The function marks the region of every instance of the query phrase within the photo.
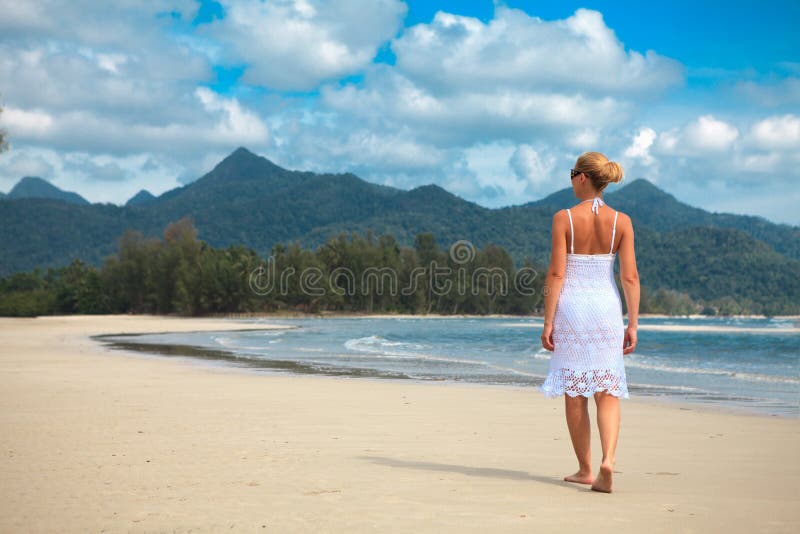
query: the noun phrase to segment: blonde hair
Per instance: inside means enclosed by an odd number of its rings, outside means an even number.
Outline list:
[[[617,183],[621,181],[624,173],[623,168],[619,163],[610,161],[606,156],[598,152],[585,152],[578,158],[574,169],[579,172],[583,172],[589,179],[597,190],[601,191],[610,183]]]

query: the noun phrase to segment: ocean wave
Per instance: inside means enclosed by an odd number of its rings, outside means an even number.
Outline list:
[[[543,379],[547,376],[537,373],[533,373],[516,369],[487,363],[487,367],[506,372],[513,374]]]
[[[407,347],[420,349],[424,347],[424,346],[418,343],[414,343],[388,340],[378,335],[372,335],[364,337],[350,339],[345,342],[346,347],[353,350],[377,350],[383,347]]]
[[[552,351],[549,351],[543,348],[541,348],[537,350],[537,352],[532,356],[536,359],[545,360],[550,360],[552,355]]]
[[[767,382],[794,384],[800,384],[800,379],[792,377],[733,371],[729,370],[709,368],[687,367],[673,366],[661,364],[653,364],[626,357],[625,362],[625,367],[645,369],[665,372],[687,374],[702,374],[722,376],[741,380]]]
[[[352,351],[356,354],[363,353],[378,359],[384,358],[389,359],[415,360],[432,361],[439,361],[451,363],[461,363],[469,365],[488,365],[488,362],[476,360],[472,360],[445,356],[439,356],[407,350],[397,350],[402,348],[417,349],[426,348],[424,344],[390,341],[377,335],[373,335],[360,338],[356,338],[348,340],[344,343],[345,348]]]
[[[652,384],[636,382],[630,382],[629,380],[628,385],[639,388],[658,389],[664,390],[694,392],[700,391],[702,392],[715,393],[710,391],[699,388],[688,386],[670,385],[656,384]]]
[[[420,353],[411,353],[405,354],[389,351],[381,353],[330,353],[330,355],[345,358],[369,360],[383,360],[390,361],[394,360],[401,361],[437,361],[441,362],[481,366],[486,366],[491,365],[486,361],[470,360],[452,357],[438,356]]]
[[[232,338],[225,336],[212,336],[211,340],[216,343],[225,347],[230,347],[236,343]]]
[[[240,342],[242,341],[226,336],[213,336],[211,339],[216,343],[228,349],[233,350],[262,351],[266,348],[262,345],[245,345]],[[268,343],[276,343],[282,341],[279,339],[274,340],[269,340]]]

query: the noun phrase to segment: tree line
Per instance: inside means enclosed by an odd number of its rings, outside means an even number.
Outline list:
[[[413,247],[401,247],[389,233],[377,237],[369,230],[364,236],[341,233],[314,250],[304,249],[296,242],[275,245],[266,259],[242,244],[216,249],[199,239],[192,218],[186,217],[167,226],[161,238],[146,238],[140,231],[128,230],[118,239],[118,252],[105,258],[99,269],[75,259],[64,267],[18,273],[0,279],[0,316],[29,316],[59,314],[155,314],[189,316],[299,311],[309,313],[330,312],[367,313],[540,315],[544,312],[543,286],[547,268],[526,259],[518,270],[506,249],[490,244],[478,250],[464,240],[443,251],[432,233],[417,234]],[[763,313],[752,304],[727,297],[710,302],[695,301],[686,294],[662,288],[654,291],[642,285],[640,313],[664,313],[669,315]]]

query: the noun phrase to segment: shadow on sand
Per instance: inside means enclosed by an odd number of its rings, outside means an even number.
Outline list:
[[[387,457],[362,455],[357,458],[392,467],[411,469],[457,473],[472,476],[491,478],[499,478],[528,481],[534,481],[582,491],[589,491],[589,487],[572,483],[556,478],[548,476],[536,475],[527,472],[496,468],[474,467],[462,465],[431,462],[401,460]]]

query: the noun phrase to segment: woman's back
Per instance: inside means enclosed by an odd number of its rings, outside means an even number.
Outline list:
[[[570,230],[567,237],[568,241],[567,249],[569,254],[588,255],[606,255],[613,254],[618,247],[621,236],[617,231],[618,211],[610,207],[601,200],[593,202],[592,206],[584,205],[585,201],[567,209],[567,213],[570,221]]]

